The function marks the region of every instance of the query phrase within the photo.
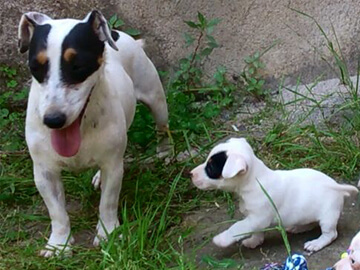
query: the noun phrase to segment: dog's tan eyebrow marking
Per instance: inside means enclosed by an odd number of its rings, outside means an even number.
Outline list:
[[[66,62],[72,61],[71,60],[77,53],[75,49],[73,48],[69,48],[67,49],[66,49],[63,55],[64,58]]]
[[[37,60],[39,64],[43,65],[48,61],[47,54],[45,50],[40,51],[37,55],[36,58],[36,60]]]

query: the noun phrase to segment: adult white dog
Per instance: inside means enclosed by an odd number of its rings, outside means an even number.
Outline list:
[[[101,184],[101,199],[99,209],[99,219],[94,245],[98,245],[101,238],[106,238],[106,233],[111,233],[119,224],[117,212],[123,174],[123,158],[127,142],[127,131],[134,117],[136,100],[144,102],[151,110],[159,131],[166,132],[168,125],[168,114],[165,96],[157,71],[142,49],[142,41],[136,41],[125,33],[117,31],[110,31],[106,20],[100,12],[95,10],[89,13],[84,20],[66,19],[54,20],[44,14],[33,12],[26,13],[22,16],[19,26],[19,46],[22,53],[29,51],[28,65],[33,76],[28,103],[26,122],[26,139],[33,162],[35,183],[48,209],[51,220],[51,234],[46,247],[40,254],[47,257],[62,250],[70,252],[69,244],[73,242],[71,235],[69,218],[65,208],[65,199],[63,186],[60,176],[62,170],[76,170],[97,166],[100,170],[93,179],[95,185]]]
[[[247,217],[233,225],[227,230],[214,237],[213,242],[220,247],[226,247],[251,235],[251,237],[242,241],[243,246],[254,248],[262,243],[264,239],[264,233],[260,231],[277,223],[275,212],[259,183],[263,186],[275,204],[280,215],[284,226],[289,231],[294,233],[307,231],[319,223],[322,233],[319,238],[305,243],[304,249],[310,252],[315,252],[330,244],[337,236],[337,223],[343,208],[344,197],[357,194],[359,189],[350,185],[340,185],[328,176],[318,171],[311,169],[279,170],[271,170],[260,160],[256,157],[251,147],[244,138],[233,138],[214,147],[205,162],[192,170],[192,181],[198,188],[206,190],[213,189],[219,189],[236,193],[240,198],[240,211]]]

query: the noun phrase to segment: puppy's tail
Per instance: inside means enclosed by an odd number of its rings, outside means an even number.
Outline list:
[[[335,189],[340,191],[343,192],[346,197],[355,197],[358,193],[359,191],[357,187],[351,185],[345,184],[337,184],[335,187]]]

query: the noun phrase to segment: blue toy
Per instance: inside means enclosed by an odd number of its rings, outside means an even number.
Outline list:
[[[304,256],[299,254],[295,254],[290,257],[288,257],[285,263],[283,270],[308,270],[307,264],[306,260]]]
[[[272,263],[266,264],[263,268],[262,266],[261,270],[308,270],[306,260],[303,255],[297,254],[293,254],[292,256],[288,257],[284,264]]]

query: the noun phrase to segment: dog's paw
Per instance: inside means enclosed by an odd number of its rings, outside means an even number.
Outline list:
[[[99,169],[92,179],[92,185],[93,185],[95,190],[99,189],[99,186],[101,189],[101,172]]]
[[[227,231],[224,231],[213,238],[213,243],[217,246],[223,248],[225,248],[231,245],[236,242],[236,239],[228,234]]]
[[[316,240],[309,241],[304,244],[304,250],[310,253],[311,254],[320,250],[325,246],[320,242],[323,242],[318,240],[320,239],[314,239]]]
[[[101,241],[106,241],[107,239],[107,237],[103,237],[103,236],[96,235],[93,241],[93,245],[94,247],[98,247],[99,246]],[[122,234],[120,234],[119,237],[119,239],[122,239]]]
[[[52,245],[51,247],[47,245],[44,249],[40,251],[40,256],[47,258],[55,256],[70,257],[72,256],[72,251],[70,247],[69,246],[63,247],[58,246],[60,247],[54,248]]]
[[[164,138],[160,140],[159,141],[156,150],[156,154],[157,158],[162,159],[163,159],[170,156],[171,157],[173,152],[174,152],[173,146],[170,142],[169,138]]]
[[[55,256],[71,257],[72,255],[71,244],[75,243],[74,242],[74,238],[72,236],[71,238],[68,242],[64,244],[60,244],[48,243],[45,247],[45,249],[41,250],[39,254],[41,256],[47,258]]]
[[[93,244],[95,247],[99,246],[100,242],[102,241],[106,241],[108,237],[116,228],[120,226],[119,220],[115,219],[117,220],[110,221],[106,223],[99,220],[98,224],[97,225],[97,233],[94,239]],[[121,234],[119,237],[121,238]]]
[[[242,245],[248,248],[253,249],[262,244],[264,240],[264,236],[262,235],[255,234],[248,238],[242,241]]]
[[[106,239],[107,238],[103,238],[97,235],[97,237],[96,235],[93,241],[93,245],[94,247],[98,247],[99,246],[101,241]]]

